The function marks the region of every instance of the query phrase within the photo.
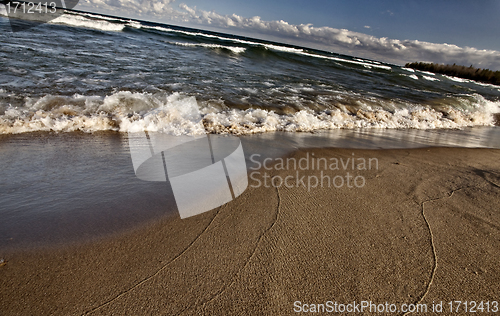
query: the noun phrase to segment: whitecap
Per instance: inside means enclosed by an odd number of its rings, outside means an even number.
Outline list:
[[[48,23],[57,24],[61,24],[78,27],[83,27],[96,29],[106,31],[122,31],[125,26],[124,24],[113,23],[103,20],[89,19],[82,16],[77,15],[63,14]]]
[[[206,132],[221,133],[248,134],[275,131],[285,131],[296,132],[343,128],[408,128],[423,129],[446,128],[461,128],[471,126],[492,126],[494,122],[493,113],[500,113],[500,102],[490,101],[479,95],[466,95],[453,101],[453,106],[442,106],[446,109],[439,111],[420,104],[397,104],[392,101],[382,106],[360,102],[358,110],[354,112],[347,106],[338,105],[335,109],[316,111],[305,109],[289,114],[279,114],[273,111],[261,109],[228,109],[223,105],[215,107],[205,102],[199,103],[194,97],[176,93],[170,95],[121,91],[105,97],[75,95],[71,97],[64,96],[48,95],[38,99],[26,99],[23,107],[7,106],[3,115],[0,115],[0,134],[7,134],[40,131],[70,132],[74,131],[93,132],[106,130],[126,132],[130,129],[167,133],[177,135],[198,135]],[[199,112],[202,112],[203,126],[199,122]]]

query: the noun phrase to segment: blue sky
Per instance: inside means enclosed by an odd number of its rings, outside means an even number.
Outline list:
[[[81,0],[76,9],[193,27],[274,40],[400,64],[409,61],[424,61],[465,64],[500,69],[500,1],[424,0],[419,1],[401,0],[372,1],[366,0],[337,1],[333,0],[257,0],[251,1],[231,0]]]

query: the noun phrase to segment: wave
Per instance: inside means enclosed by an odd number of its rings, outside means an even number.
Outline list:
[[[437,75],[436,74],[431,72],[426,71],[418,70],[418,72],[428,75],[433,76]]]
[[[442,74],[441,76],[447,79],[455,82],[466,83],[470,83],[485,87],[491,88],[494,89],[498,89],[499,92],[500,90],[500,86],[492,84],[487,83],[483,83],[475,80],[462,78],[451,76],[446,75]]]
[[[358,60],[350,60],[332,56],[328,56],[310,53],[309,53],[302,50],[301,51],[297,51],[293,53],[304,55],[310,57],[318,58],[327,59],[344,63],[357,64],[369,69],[374,68],[376,68],[388,70],[392,70],[392,67],[384,65],[371,63],[356,61]]]
[[[75,12],[70,15],[76,15],[86,17],[90,17],[90,18],[103,20],[115,22],[122,22],[124,23],[131,22],[130,20],[122,19],[117,17],[113,17],[103,16],[98,14],[94,14],[86,12],[79,12],[77,13]]]
[[[202,37],[252,46],[262,47],[266,49],[290,53],[300,54],[313,57],[322,58],[331,58],[329,57],[315,54],[307,53],[303,50],[286,46],[262,43],[255,41],[251,41],[227,37],[194,31],[181,30],[167,27],[145,25],[135,21],[104,17],[87,13],[70,14],[65,14],[50,22],[64,24],[71,26],[95,28],[95,29],[115,31],[121,31],[126,27],[130,27],[138,29],[151,30],[170,33],[176,33],[196,37]],[[167,42],[169,43],[182,46],[193,46],[213,48],[221,48],[230,50],[236,53],[242,53],[247,48],[215,44],[195,43]],[[332,57],[332,59],[340,61],[359,63],[357,62]],[[106,21],[120,22],[122,23],[111,23]],[[102,22],[96,19],[104,20]],[[90,19],[85,18],[90,17]]]
[[[140,25],[142,29],[150,30],[154,30],[162,32],[175,33],[196,37],[197,36],[213,39],[216,39],[224,41],[228,41],[250,45],[260,45],[260,43],[256,42],[243,40],[239,39],[220,36],[201,32],[194,31],[180,30],[167,27],[157,26]]]
[[[318,130],[338,129],[373,128],[396,129],[400,128],[409,129],[456,129],[475,126],[494,126],[493,114],[500,111],[500,102],[493,102],[485,100],[477,96],[479,103],[475,111],[464,111],[449,108],[443,112],[417,105],[391,111],[380,109],[375,110],[369,109],[360,109],[355,112],[348,112],[337,109],[324,111],[318,113],[311,110],[302,110],[290,115],[279,115],[271,111],[257,109],[239,110],[233,109],[225,112],[211,113],[204,116],[205,127],[208,132],[215,133],[223,133],[244,134],[274,131],[303,132],[310,132]]]
[[[367,60],[356,58],[354,58],[352,59],[360,62],[365,62],[373,64],[377,64],[379,65],[382,63],[375,61],[371,60]]]
[[[255,41],[251,41],[234,38],[227,37],[204,33],[200,32],[192,31],[179,30],[166,27],[156,26],[151,26],[141,25],[141,29],[147,29],[159,31],[163,32],[176,33],[196,37],[198,36],[223,41],[228,41],[234,43],[242,44],[252,46],[258,46],[273,50],[292,53],[302,53],[304,49],[298,49],[285,46],[281,46],[277,45],[260,43]]]
[[[53,131],[62,132],[81,131],[85,132],[108,131],[126,132],[130,130],[139,130],[168,133],[175,135],[194,135],[208,132],[217,133],[247,134],[276,131],[307,132],[325,129],[352,128],[404,128],[423,129],[450,128],[454,129],[472,126],[492,126],[494,122],[493,113],[500,113],[500,102],[489,101],[478,95],[470,95],[449,101],[453,106],[442,105],[439,111],[422,105],[414,104],[399,105],[387,104],[386,109],[361,106],[356,109],[348,107],[337,107],[329,110],[315,111],[307,109],[288,114],[278,114],[271,110],[259,109],[228,109],[224,106],[218,107],[208,101],[198,102],[194,97],[176,93],[168,95],[166,93],[156,94],[121,91],[105,97],[75,95],[71,97],[48,95],[36,100],[28,99],[23,107],[6,107],[0,116],[0,134],[9,134],[40,131]],[[198,113],[202,113],[202,126],[200,123]]]
[[[334,56],[330,56],[309,52],[303,49],[291,47],[284,45],[273,44],[235,38],[210,34],[199,31],[194,31],[182,30],[161,26],[152,26],[143,24],[137,21],[102,16],[97,14],[74,12],[70,14],[66,13],[49,22],[53,24],[61,24],[76,27],[83,27],[96,29],[104,31],[122,31],[127,27],[146,30],[153,30],[162,32],[182,34],[194,37],[201,37],[239,44],[247,45],[253,47],[261,47],[265,49],[317,58],[330,60],[343,63],[359,65],[369,69],[374,68],[389,70],[393,68],[375,61],[364,60],[356,58],[351,59],[347,59]],[[194,45],[186,44],[181,44],[184,46],[195,46],[228,49],[237,54],[244,52],[245,47],[237,47],[214,44],[199,44]]]
[[[406,74],[400,74],[403,76],[411,78],[415,80],[419,80],[419,77],[417,75],[413,74],[410,75]]]
[[[434,77],[431,77],[423,75],[423,78],[429,81],[440,81],[440,80]]]
[[[227,37],[204,33],[200,32],[192,31],[179,30],[166,27],[141,25],[140,28],[172,33],[176,33],[195,37],[198,36],[223,41],[227,41],[238,44],[242,44],[254,47],[262,47],[266,49],[271,50],[307,56],[316,58],[327,59],[339,62],[346,63],[355,64],[363,66],[366,68],[376,68],[388,70],[392,70],[392,67],[373,61],[361,61],[360,59],[354,60],[346,59],[333,56],[329,56],[307,52],[303,49],[299,48],[295,48],[283,45],[270,44]]]
[[[497,89],[499,89],[500,92],[500,86],[498,85],[491,84],[487,83],[483,83],[478,81],[472,81],[473,83],[481,86],[486,87]]]
[[[415,71],[415,70],[411,68],[402,67],[400,68],[406,71],[414,73]]]
[[[70,26],[79,27],[83,27],[96,29],[104,31],[121,31],[125,28],[125,24],[109,22],[112,20],[110,19],[102,19],[99,15],[99,19],[87,18],[85,16],[73,14],[63,14],[48,23],[55,24],[62,24]],[[90,17],[94,15],[87,14]]]
[[[24,107],[8,107],[0,117],[0,134],[9,134],[40,131],[70,132],[75,131],[91,132],[108,130],[113,131],[125,132],[130,129],[135,130],[155,131],[168,133],[176,135],[187,135],[205,133],[193,119],[198,113],[198,106],[195,98],[183,96],[177,93],[171,95],[154,96],[147,93],[135,93],[123,91],[104,97],[75,95],[71,97],[48,95],[36,100],[29,99]],[[196,112],[192,108],[196,106]]]
[[[166,42],[168,43],[180,46],[193,47],[202,47],[214,49],[225,49],[230,51],[236,54],[238,54],[242,53],[246,51],[246,48],[242,47],[228,46],[216,44],[200,43],[195,43],[175,42]]]
[[[473,80],[465,79],[457,77],[445,75],[443,73],[441,76],[448,79],[452,81],[464,83],[469,83],[474,82]]]

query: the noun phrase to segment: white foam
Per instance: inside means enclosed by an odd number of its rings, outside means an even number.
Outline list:
[[[418,80],[419,79],[418,76],[417,76],[414,74],[409,75],[407,74],[402,74],[400,75],[405,76],[411,78],[415,80]]]
[[[437,74],[430,72],[426,71],[418,70],[419,72],[427,75],[434,76]]]
[[[286,52],[293,53],[303,53],[303,49],[297,49],[288,47],[269,44],[265,44],[257,42],[231,38],[209,34],[179,30],[157,26],[148,26],[142,25],[142,28],[147,29],[152,29],[160,31],[167,32],[177,33],[194,36],[199,36],[213,39],[214,38],[220,40],[227,41],[249,45],[254,46],[260,46],[268,49]]]
[[[39,131],[48,131],[67,132],[76,131],[91,132],[107,130],[125,132],[129,130],[141,130],[161,132],[177,135],[195,135],[204,133],[196,119],[198,114],[198,106],[195,98],[183,96],[177,93],[167,96],[154,96],[150,94],[136,93],[125,91],[105,97],[92,96],[88,97],[78,95],[67,97],[48,95],[37,100],[28,99],[24,108],[8,107],[4,114],[0,116],[0,134],[6,134]]]
[[[480,81],[471,81],[474,83],[481,86],[488,87],[496,89],[500,88],[500,86],[492,84],[479,82]]]
[[[353,58],[356,60],[345,59],[331,56],[327,56],[318,54],[305,52],[303,49],[299,49],[282,46],[271,45],[267,44],[263,44],[263,46],[269,49],[302,55],[310,57],[333,60],[338,61],[344,63],[348,63],[360,65],[364,66],[366,68],[371,69],[372,67],[382,69],[389,70],[393,69],[389,66],[382,65],[378,64],[356,61],[360,59]]]
[[[461,78],[452,76],[442,75],[444,77],[450,80],[457,82],[470,83],[474,83],[474,84],[486,87],[494,88],[495,89],[500,88],[500,86],[481,82],[473,80]]]
[[[245,91],[251,94],[258,94],[259,92],[259,90],[254,88],[249,88],[245,87],[247,88],[240,88],[240,90]]]
[[[194,43],[174,42],[168,42],[168,43],[180,46],[193,47],[202,47],[216,49],[226,49],[236,54],[238,54],[242,53],[246,51],[246,48],[241,47],[229,46],[215,44],[199,43]]]
[[[285,52],[290,53],[301,54],[305,51],[303,49],[299,49],[283,46],[274,45],[270,44],[260,44],[263,46],[267,49],[268,49]]]
[[[141,29],[142,28],[142,24],[140,22],[134,21],[127,21],[128,23],[127,22],[126,26],[138,29]]]
[[[126,25],[122,24],[113,23],[103,20],[89,19],[79,15],[74,15],[64,14],[49,22],[53,24],[61,24],[78,27],[83,27],[96,29],[106,31],[122,31],[125,26]]]
[[[306,56],[312,57],[326,59],[337,61],[345,63],[349,63],[361,65],[367,68],[373,68],[371,67],[388,70],[392,70],[393,69],[389,66],[374,64],[369,64],[364,62],[360,62],[355,60],[350,60],[331,56],[327,56],[316,54],[309,53],[305,52],[295,52]]]
[[[355,113],[346,106],[339,105],[333,110],[326,110],[318,112],[308,109],[289,114],[278,114],[272,111],[260,109],[233,109],[227,110],[227,106],[215,106],[206,102],[199,104],[195,98],[176,93],[169,95],[163,94],[135,93],[123,91],[105,97],[76,95],[69,97],[48,95],[39,99],[27,99],[23,107],[6,107],[4,115],[0,115],[0,134],[7,134],[40,131],[52,131],[63,132],[78,131],[91,132],[107,130],[125,132],[130,130],[162,132],[177,135],[198,135],[206,132],[244,134],[273,131],[288,131],[293,132],[343,128],[411,128],[422,129],[445,128],[460,128],[468,126],[493,125],[494,119],[492,113],[500,113],[500,102],[489,101],[478,95],[468,95],[453,102],[461,106],[448,107],[443,112],[415,104],[386,104],[383,109],[368,102],[358,102],[359,109]],[[203,115],[204,129],[199,122],[199,112]]]
[[[378,64],[380,65],[382,63],[378,62],[369,60],[365,60],[357,58],[352,58],[355,60],[361,62],[367,63]]]
[[[415,70],[411,68],[402,67],[403,70],[411,72],[415,72]]]
[[[79,12],[74,15],[84,16],[82,17],[89,17],[91,18],[104,20],[118,22],[129,22],[129,20],[125,20],[118,18],[107,17],[105,16],[95,14],[80,12]]]
[[[239,110],[235,109],[223,112],[212,112],[204,116],[205,126],[208,132],[222,133],[245,134],[275,131],[306,132],[323,129],[356,128],[398,128],[431,129],[442,128],[453,129],[471,126],[491,126],[494,122],[492,114],[500,111],[500,103],[483,100],[477,106],[477,111],[462,111],[455,109],[449,109],[446,114],[438,111],[420,106],[412,106],[392,111],[380,110],[359,110],[354,114],[339,110],[316,113],[311,110],[303,110],[290,115],[279,115],[273,112],[260,109]]]
[[[472,82],[472,80],[465,79],[457,77],[452,76],[448,76],[443,74],[442,76],[450,80],[457,82]]]
[[[424,74],[423,78],[430,81],[440,81],[440,80],[434,77],[425,76]]]
[[[213,38],[221,40],[226,41],[251,45],[262,45],[262,44],[255,42],[248,41],[237,39],[235,39],[224,37],[198,32],[194,32],[179,30],[177,30],[169,28],[157,26],[150,26],[142,25],[141,23],[141,28],[146,29],[150,29],[165,32],[174,33],[178,33],[186,35],[195,36],[199,36],[213,39]]]

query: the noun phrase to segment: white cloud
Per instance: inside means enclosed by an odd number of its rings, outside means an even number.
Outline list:
[[[370,26],[365,25],[364,28],[369,29],[372,27]]]

